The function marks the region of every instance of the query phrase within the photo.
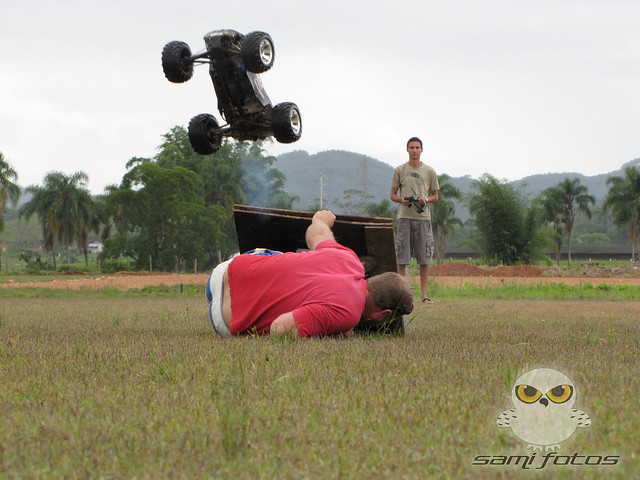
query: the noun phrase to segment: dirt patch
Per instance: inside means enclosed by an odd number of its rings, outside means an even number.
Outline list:
[[[486,269],[466,263],[457,262],[455,263],[450,263],[439,265],[434,265],[429,267],[429,274],[435,276],[487,276],[487,272]]]
[[[441,265],[432,265],[429,269],[429,273],[434,276],[495,277],[570,277],[583,278],[587,277],[594,278],[640,278],[640,267],[632,263],[621,266],[606,266],[591,263],[582,265],[577,269],[571,269],[557,266],[543,267],[527,265],[505,266],[490,267],[486,266],[476,266],[461,262],[454,262]]]
[[[488,277],[536,277],[543,276],[545,271],[545,267],[540,267],[528,265],[488,267],[489,266],[476,266],[461,262],[455,262],[441,265],[434,265],[429,268],[430,275],[437,276],[455,276]]]
[[[429,268],[429,273],[433,280],[446,287],[451,287],[469,284],[491,286],[509,284],[563,283],[569,285],[601,284],[618,285],[640,285],[640,268],[635,263],[617,267],[604,266],[596,264],[588,264],[582,265],[577,269],[571,269],[554,266],[550,267],[543,267],[527,265],[490,267],[486,266],[476,266],[461,262],[455,262],[441,265],[434,265]],[[418,281],[417,270],[409,273],[414,281]]]
[[[542,267],[526,265],[489,267],[485,266],[476,266],[461,262],[456,262],[440,265],[433,265],[428,269],[432,279],[446,286],[459,285],[466,283],[489,285],[509,283],[563,283],[573,285],[590,283],[594,285],[603,283],[614,284],[640,285],[640,268],[635,264],[614,267],[591,264],[582,265],[578,270],[556,267]],[[67,279],[64,275],[48,278],[42,281],[24,282],[16,282],[10,278],[0,284],[0,288],[34,287],[56,289],[92,289],[97,290],[107,287],[118,289],[128,289],[162,285],[196,284],[205,285],[210,274],[163,274],[144,272],[119,272],[113,275],[91,278]],[[417,270],[408,272],[411,277],[417,279]]]
[[[429,279],[445,287],[463,287],[466,283],[479,286],[522,285],[529,285],[558,283],[577,286],[589,284],[596,286],[601,284],[614,285],[623,285],[640,286],[640,277],[631,278],[629,277],[552,277],[548,276],[532,277],[508,277],[486,276],[435,276]],[[418,283],[420,278],[416,275],[410,277],[413,282]]]
[[[619,266],[606,266],[591,263],[582,265],[576,270],[571,270],[555,266],[545,268],[545,275],[549,276],[562,277],[572,276],[579,277],[585,277],[616,278],[621,277],[640,278],[640,267],[635,263],[630,263]]]
[[[66,279],[58,277],[54,277],[47,281],[27,282],[15,282],[9,278],[6,283],[0,284],[0,287],[9,288],[32,287],[38,288],[61,289],[89,289],[98,290],[107,287],[118,289],[126,289],[141,288],[147,286],[190,284],[200,284],[204,286],[210,274],[143,274],[127,272],[128,273],[120,272],[111,276],[105,276],[93,278]]]
[[[516,266],[500,266],[493,268],[491,272],[491,276],[512,277],[536,277],[541,276],[544,272],[544,268],[535,266],[525,265],[520,265]]]
[[[429,268],[429,273],[434,276],[465,276],[504,277],[538,277],[544,275],[545,268],[528,265],[490,267],[484,266],[482,267],[460,262],[455,262],[441,265],[435,265]]]

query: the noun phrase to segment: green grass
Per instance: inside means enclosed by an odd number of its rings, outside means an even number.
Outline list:
[[[583,300],[640,300],[640,285],[612,285],[604,283],[596,284],[588,283],[577,285],[569,285],[561,282],[543,282],[526,285],[508,281],[498,286],[486,285],[477,285],[463,281],[455,287],[444,287],[437,277],[431,279],[428,288],[429,295],[438,300],[498,299],[509,300],[530,299]],[[198,284],[170,285],[149,286],[124,290],[108,287],[100,289],[49,289],[44,282],[42,287],[0,288],[0,298],[98,298],[149,298],[153,297],[170,298],[202,298],[205,286]]]
[[[526,285],[508,281],[499,286],[479,285],[463,282],[458,287],[444,287],[436,280],[432,280],[428,290],[433,297],[441,300],[472,299],[499,299],[510,300],[522,299],[587,300],[640,300],[640,286],[623,284],[613,285],[605,283],[594,284],[588,283],[577,285],[569,285],[561,281],[555,282],[543,282]]]
[[[640,473],[640,422],[638,415],[640,352],[640,305],[636,300],[484,298],[440,291],[435,306],[418,306],[404,337],[359,337],[347,339],[214,338],[203,295],[162,295],[152,290],[139,296],[68,293],[64,298],[4,297],[0,303],[0,478],[222,478],[257,479],[404,478],[509,478],[524,473],[518,466],[470,466],[477,455],[526,455],[525,446],[509,431],[496,427],[496,416],[512,406],[508,388],[521,372],[540,367],[557,368],[570,376],[577,386],[577,407],[591,415],[592,426],[578,431],[564,443],[558,455],[620,455],[620,464],[614,467],[550,467],[527,475],[532,478],[637,478]]]

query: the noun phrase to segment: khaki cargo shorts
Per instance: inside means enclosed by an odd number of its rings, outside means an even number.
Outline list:
[[[429,265],[433,262],[434,241],[431,224],[431,220],[421,220],[401,218],[397,220],[398,228],[396,243],[396,251],[397,263],[400,265],[406,265],[410,264],[412,258],[416,258],[418,265]]]

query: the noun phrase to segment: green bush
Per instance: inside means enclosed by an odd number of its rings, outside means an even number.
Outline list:
[[[26,267],[27,273],[38,273],[46,268],[46,264],[42,261],[41,256],[39,253],[28,250],[24,250],[19,256],[19,260],[26,262]]]
[[[116,259],[110,258],[112,259],[106,259],[101,261],[101,272],[104,273],[115,273],[115,272],[128,270],[128,266],[127,262],[123,259]]]
[[[83,266],[84,267],[80,267],[76,265],[68,264],[64,264],[66,265],[61,265],[57,268],[57,272],[67,274],[84,274],[88,272],[88,268]]]
[[[601,233],[587,233],[578,237],[578,243],[585,245],[607,245],[611,244],[611,240],[607,234]]]

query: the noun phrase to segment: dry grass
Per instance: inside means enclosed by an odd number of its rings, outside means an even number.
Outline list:
[[[632,478],[640,475],[638,401],[640,394],[637,378],[640,365],[640,304],[636,301],[444,300],[431,307],[420,306],[404,338],[313,339],[293,341],[268,338],[215,339],[201,298],[27,299],[3,298],[0,307],[0,478],[407,478],[508,478],[521,473],[520,467],[470,466],[475,456],[526,454],[518,438],[496,426],[495,418],[510,405],[509,384],[520,373],[535,367],[555,368],[568,374],[578,387],[576,407],[588,412],[594,423],[562,444],[561,454],[619,455],[622,461],[614,467],[547,467],[540,475],[564,478]]]

